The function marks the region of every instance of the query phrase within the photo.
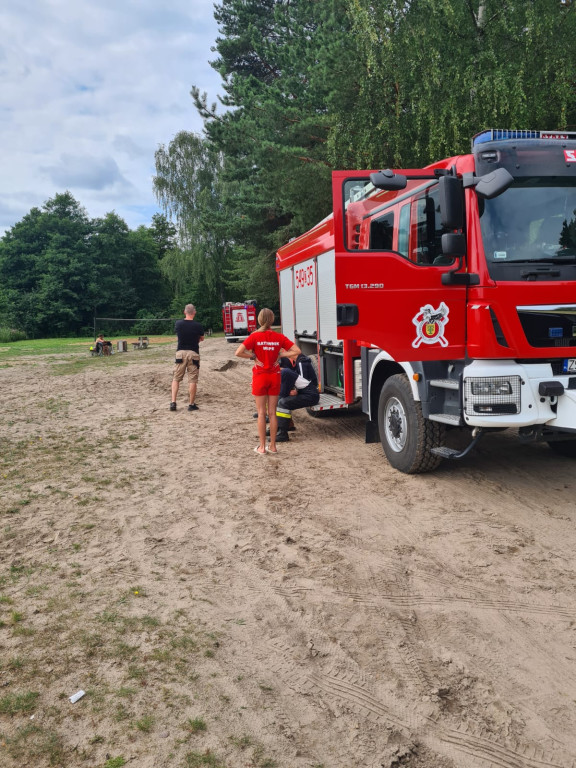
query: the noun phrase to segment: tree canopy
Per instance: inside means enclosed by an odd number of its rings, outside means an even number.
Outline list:
[[[34,208],[0,239],[0,323],[22,330],[30,337],[74,335],[91,332],[94,316],[131,317],[154,314],[165,310],[170,300],[169,291],[161,272],[159,262],[162,251],[160,233],[170,233],[174,227],[160,214],[150,228],[142,227],[132,232],[123,220],[113,212],[100,219],[90,220],[86,212],[68,191],[54,196],[40,208]]]

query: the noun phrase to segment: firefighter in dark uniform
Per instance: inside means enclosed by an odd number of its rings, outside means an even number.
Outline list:
[[[310,407],[319,403],[318,379],[310,358],[301,353],[296,359],[284,358],[280,359],[281,371],[281,389],[277,409],[278,425],[277,442],[285,442],[289,440],[288,432],[295,429],[292,419],[292,411],[301,408]]]

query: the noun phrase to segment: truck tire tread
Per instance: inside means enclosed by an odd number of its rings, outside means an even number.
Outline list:
[[[386,381],[381,391],[379,403],[378,416],[379,429],[384,452],[390,464],[396,469],[408,474],[418,474],[435,470],[442,463],[442,458],[432,453],[430,449],[444,444],[445,428],[443,424],[424,419],[420,402],[414,401],[410,384],[404,374],[395,374]],[[405,428],[407,432],[405,448],[400,451],[395,451],[387,441],[384,423],[386,404],[391,396],[397,398],[404,408],[406,416]]]

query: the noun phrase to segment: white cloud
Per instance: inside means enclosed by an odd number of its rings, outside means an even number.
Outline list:
[[[111,188],[117,185],[129,192],[132,185],[121,173],[115,160],[110,156],[98,158],[77,155],[63,154],[58,164],[41,168],[56,186],[67,189],[94,190],[102,190]]]
[[[218,33],[213,16],[213,0],[167,0],[162,5],[155,0],[31,0],[4,0],[0,8],[0,138],[3,172],[0,176],[0,232],[14,224],[34,206],[40,206],[49,198],[68,189],[94,218],[114,209],[132,227],[147,223],[159,208],[153,195],[154,153],[160,144],[167,144],[180,129],[201,132],[202,124],[189,95],[192,84],[208,92],[213,101],[220,89],[220,78],[208,63],[216,54],[210,50]]]

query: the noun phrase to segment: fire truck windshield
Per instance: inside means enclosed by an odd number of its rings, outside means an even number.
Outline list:
[[[507,267],[503,271],[499,268],[512,264],[576,264],[576,179],[559,177],[528,177],[516,180],[510,188],[498,197],[485,200],[479,199],[480,222],[485,254],[491,276],[496,279],[516,279]]]

